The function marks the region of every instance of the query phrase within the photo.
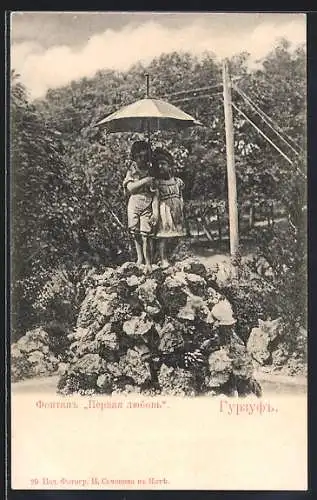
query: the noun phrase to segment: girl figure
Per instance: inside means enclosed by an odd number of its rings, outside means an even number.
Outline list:
[[[151,270],[151,257],[150,238],[153,234],[153,230],[157,222],[153,212],[158,213],[158,206],[157,191],[154,185],[154,178],[149,175],[150,163],[150,152],[148,143],[145,141],[137,141],[132,144],[131,153],[132,163],[123,182],[124,191],[128,193],[129,197],[127,210],[129,231],[134,239],[137,256],[137,265],[146,264],[146,271]]]
[[[174,176],[174,161],[172,156],[168,151],[163,148],[156,148],[153,153],[152,159],[156,180],[156,184],[158,191],[158,212],[154,209],[154,218],[158,220],[156,231],[156,236],[158,240],[159,253],[162,267],[165,268],[169,266],[167,255],[167,241],[171,238],[178,238],[186,235],[186,231],[184,222],[183,207],[183,200],[182,193],[184,186],[184,182],[179,178]]]

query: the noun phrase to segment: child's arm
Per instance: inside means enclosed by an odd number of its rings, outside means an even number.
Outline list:
[[[126,182],[126,187],[129,193],[133,194],[137,192],[141,187],[145,185],[149,185],[153,182],[153,178],[151,177],[146,177],[139,180],[134,180],[136,181],[130,180],[127,184]]]
[[[140,179],[135,175],[136,173],[136,167],[133,163],[128,170],[126,174],[125,178],[123,182],[123,187],[127,195],[137,193],[140,188],[145,185],[151,185],[153,178],[148,176]]]

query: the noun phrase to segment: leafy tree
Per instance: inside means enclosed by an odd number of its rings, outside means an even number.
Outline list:
[[[12,252],[13,310],[13,329],[19,329],[22,324],[25,329],[34,319],[31,308],[31,302],[35,292],[41,285],[46,269],[54,264],[57,250],[54,245],[53,228],[48,226],[47,217],[55,205],[59,206],[57,199],[62,187],[60,180],[60,144],[52,129],[47,127],[35,105],[29,103],[26,91],[18,79],[18,75],[13,72],[12,77],[11,106],[10,112],[11,128],[10,160],[11,164],[11,218]]]

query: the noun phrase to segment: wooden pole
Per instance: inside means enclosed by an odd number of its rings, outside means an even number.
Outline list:
[[[228,68],[228,64],[227,60],[224,60],[223,65],[223,86],[224,108],[225,121],[226,143],[227,169],[228,195],[229,220],[230,242],[230,252],[232,257],[234,258],[238,256],[239,239],[238,228],[238,218],[237,197],[236,178],[234,152],[234,140],[233,119],[231,93],[231,85]]]

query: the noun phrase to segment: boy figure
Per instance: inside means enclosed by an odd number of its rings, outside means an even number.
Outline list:
[[[149,154],[150,152],[148,143],[145,141],[137,141],[132,144],[131,153],[132,163],[123,182],[123,186],[126,192],[130,195],[127,208],[128,218],[128,227],[130,232],[133,237],[137,254],[137,265],[145,263],[146,271],[151,271],[151,249],[150,238],[154,233],[154,229],[157,223],[158,213],[158,194],[154,184],[154,178],[149,176],[150,162]]]

